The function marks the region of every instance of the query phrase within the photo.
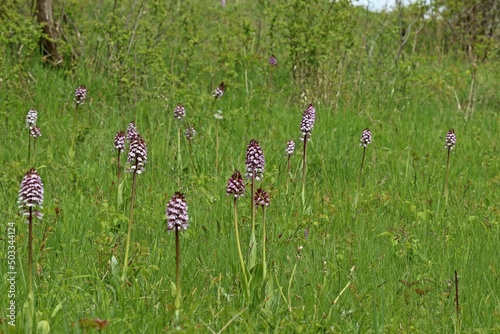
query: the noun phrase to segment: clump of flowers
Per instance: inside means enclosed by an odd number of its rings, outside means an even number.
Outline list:
[[[254,198],[255,206],[262,207],[263,218],[262,227],[262,254],[263,260],[262,258],[263,272],[263,281],[265,281],[267,274],[266,250],[266,229],[265,208],[269,206],[270,202],[269,196],[267,192],[265,192],[262,188],[258,188],[256,192]]]
[[[132,139],[136,137],[138,134],[138,132],[136,126],[134,122],[130,122],[127,128],[127,132],[126,139],[129,143],[131,143]]]
[[[37,138],[32,134],[38,134],[38,133],[34,128],[36,127],[36,123],[38,118],[38,112],[34,109],[30,109],[27,114],[26,119],[26,128],[28,128],[29,141],[28,142],[28,162],[31,162],[31,137]]]
[[[80,85],[75,91],[74,98],[77,105],[84,104],[86,97],[87,93],[87,89],[85,85]]]
[[[87,94],[87,89],[85,85],[80,85],[75,91],[74,95],[74,99],[76,103],[75,107],[74,116],[73,134],[72,139],[71,151],[73,151],[74,146],[75,142],[77,127],[77,119],[78,109],[79,105],[83,105],[85,101]],[[90,109],[89,111],[89,122],[90,120]]]
[[[217,87],[212,95],[215,99],[218,99],[222,97],[225,92],[226,87],[225,86],[224,82],[221,82],[218,87]]]
[[[358,177],[358,186],[360,181],[360,180],[364,163],[367,145],[371,143],[372,139],[372,133],[369,128],[367,128],[363,130],[363,131],[360,138],[360,144],[363,148],[363,153],[362,160]]]
[[[167,231],[175,231],[176,249],[176,290],[175,305],[177,318],[179,313],[181,301],[180,272],[180,251],[179,232],[187,230],[189,225],[188,206],[184,195],[180,192],[176,192],[167,205],[166,211],[167,223]]]
[[[305,205],[305,195],[306,173],[306,162],[307,142],[309,141],[311,136],[311,132],[314,127],[315,120],[316,116],[316,112],[314,106],[310,103],[305,110],[303,114],[301,122],[300,127],[302,134],[301,140],[304,142],[303,149],[302,170],[303,168],[302,179],[302,204]]]
[[[269,62],[270,66],[275,67],[277,66],[277,60],[274,54],[269,57]]]
[[[196,131],[194,127],[190,126],[188,126],[185,133],[186,139],[190,142],[194,141],[196,135]]]
[[[28,263],[29,271],[28,269],[29,281],[29,294],[33,294],[33,287],[32,283],[33,279],[33,216],[41,220],[44,215],[38,210],[42,208],[44,197],[44,187],[41,179],[36,170],[32,168],[26,173],[21,182],[18,197],[18,203],[21,214],[27,218],[28,226]]]
[[[129,220],[127,237],[126,242],[126,247],[124,263],[124,267],[122,277],[122,281],[125,281],[127,268],[128,268],[128,258],[130,243],[132,226],[133,222],[133,211],[136,188],[136,176],[146,171],[144,167],[147,162],[147,147],[143,138],[137,133],[131,140],[128,157],[127,161],[130,167],[127,171],[132,173],[132,189],[130,205]]]
[[[178,120],[182,120],[186,115],[185,107],[181,104],[178,104],[174,109],[174,118],[176,118]]]
[[[286,187],[286,191],[288,194],[288,189],[289,179],[291,167],[291,157],[293,154],[295,150],[295,143],[293,139],[291,140],[289,140],[286,144],[285,151],[287,158],[287,168]]]
[[[451,151],[455,148],[456,142],[456,137],[455,130],[452,128],[447,132],[445,142],[445,149],[447,149],[447,158],[446,175],[444,191],[445,197],[445,203],[447,206],[448,200],[448,179],[449,171],[450,155]]]
[[[243,257],[239,235],[238,223],[237,214],[237,199],[245,194],[245,185],[241,174],[237,169],[231,176],[228,181],[226,189],[226,194],[233,197],[233,202],[234,222],[236,238],[237,246],[241,269],[242,271],[245,284],[245,288],[248,294],[249,282],[248,275],[245,263]]]
[[[255,226],[255,206],[254,202],[255,188],[255,181],[263,178],[265,166],[265,160],[264,155],[262,149],[259,144],[255,139],[252,139],[247,147],[246,156],[246,177],[251,179],[251,209],[252,225],[250,239],[250,247],[249,245],[250,253],[249,268],[251,268],[255,265],[256,259],[256,247]]]
[[[118,184],[120,181],[120,157],[122,152],[124,152],[125,148],[125,134],[123,131],[119,131],[116,135],[114,139],[114,147],[117,152],[117,172]]]
[[[186,114],[185,108],[182,104],[178,104],[174,109],[174,118],[178,120],[177,124],[178,136],[177,146],[178,150],[178,160],[177,158],[178,163],[178,167],[179,171],[181,170],[182,162],[181,150],[180,146],[181,136],[181,127],[180,122],[185,118]]]

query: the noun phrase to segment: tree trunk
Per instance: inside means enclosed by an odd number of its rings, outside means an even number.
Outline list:
[[[61,63],[62,59],[58,52],[56,40],[57,40],[57,31],[54,24],[53,15],[53,0],[36,0],[37,8],[37,22],[42,26],[42,30],[43,34],[40,38],[39,42],[40,50],[42,53],[44,61],[57,65]]]

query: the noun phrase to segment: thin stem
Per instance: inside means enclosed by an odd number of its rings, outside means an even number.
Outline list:
[[[306,134],[305,134],[303,139],[304,143],[303,150],[303,159],[302,163],[303,167],[302,180],[302,202],[303,208],[305,205],[305,194],[306,174],[306,152],[308,135]]]
[[[448,200],[448,178],[449,170],[450,154],[451,148],[449,147],[448,146],[447,159],[446,174],[444,190],[445,201],[445,205],[447,208]]]
[[[28,226],[28,265],[29,287],[29,294],[33,293],[33,239],[33,213],[32,211],[33,207],[29,207]]]
[[[218,173],[218,169],[219,153],[219,141],[218,120],[216,120],[215,130],[216,140],[216,155],[215,170],[215,174],[217,177]]]
[[[180,299],[181,295],[180,276],[180,248],[179,233],[179,229],[177,226],[175,229],[176,255],[176,292],[175,303],[176,313],[178,313],[180,309],[180,303],[181,303]]]
[[[262,239],[262,244],[263,270],[263,282],[265,281],[267,274],[266,252],[266,224],[265,210],[265,206],[262,207],[263,217],[262,233],[263,241]]]
[[[120,150],[118,150],[117,157],[117,181],[119,185],[120,183],[120,152],[121,154]]]
[[[31,138],[30,129],[28,129],[29,144],[28,145],[28,164],[31,164]]]
[[[249,247],[250,255],[249,264],[249,268],[253,268],[255,266],[256,258],[256,250],[255,245],[256,247],[255,226],[255,206],[254,201],[255,189],[255,185],[256,171],[254,170],[252,171],[251,190],[251,217],[252,223],[250,241]]]
[[[36,163],[36,137],[34,137],[33,142],[33,161],[35,165]]]
[[[366,147],[363,148],[363,153],[362,160],[359,173],[358,177],[358,181],[357,182],[359,187],[360,183],[360,180],[362,172],[362,171],[364,164],[366,149]]]
[[[291,163],[291,156],[292,155],[288,154],[287,162],[287,166],[286,183],[286,194],[288,194],[289,182],[290,175]]]
[[[136,176],[137,174],[134,170],[133,176],[133,180],[131,198],[130,206],[129,217],[128,231],[126,239],[126,249],[124,261],[124,267],[121,279],[125,282],[127,267],[128,269],[128,260],[131,235],[133,220],[133,211],[135,194],[136,184]]]
[[[456,269],[454,273],[455,275],[454,279],[455,281],[455,301],[456,313],[457,329],[458,327],[457,333],[461,332],[460,331],[460,311],[459,298],[459,294],[458,275]]]
[[[238,225],[237,212],[237,200],[235,196],[233,203],[234,211],[234,221],[236,238],[238,251],[239,258],[244,279],[245,283],[245,289],[248,294],[248,287],[249,289],[248,283],[247,270],[244,262],[242,253],[241,248]]]
[[[78,108],[78,104],[76,104],[74,115],[74,119],[73,130],[72,137],[71,150],[73,150],[75,142],[76,135],[77,117]]]
[[[182,163],[181,156],[181,150],[180,146],[181,136],[180,122],[178,122],[178,139],[177,143],[178,153],[178,169],[180,172]]]

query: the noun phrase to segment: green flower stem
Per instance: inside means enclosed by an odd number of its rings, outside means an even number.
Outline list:
[[[180,143],[181,139],[181,134],[180,121],[178,124],[178,139],[177,143],[178,153],[178,168],[180,172],[182,164],[181,153]]]
[[[131,198],[130,206],[129,217],[128,231],[126,239],[126,248],[124,262],[124,266],[122,276],[120,280],[125,281],[126,277],[126,273],[128,266],[128,260],[130,244],[132,227],[133,223],[133,211],[135,195],[136,183],[136,176],[137,174],[134,170],[133,176],[133,180]]]
[[[28,226],[28,266],[29,288],[29,294],[33,294],[33,213],[32,211],[33,207],[29,207]]]
[[[305,206],[305,194],[306,174],[306,157],[307,139],[307,134],[305,134],[303,139],[304,143],[303,150],[303,158],[302,165],[303,169],[302,178],[302,204],[304,208]]]
[[[357,182],[359,187],[360,181],[361,176],[364,163],[366,150],[366,147],[363,148],[363,153],[362,160],[358,176],[358,180]]]
[[[181,302],[180,299],[181,295],[180,276],[180,248],[179,233],[179,229],[175,227],[175,231],[176,253],[176,292],[175,303],[176,313],[178,314],[180,307]]]
[[[255,206],[254,202],[255,188],[255,182],[256,174],[255,169],[252,173],[251,188],[251,217],[252,223],[250,240],[249,247],[250,254],[249,259],[249,267],[250,269],[254,267],[256,262],[256,247],[255,224]]]
[[[75,142],[76,134],[77,120],[78,104],[76,104],[74,115],[74,119],[73,130],[72,136],[71,151],[72,149],[73,151]]]
[[[265,281],[267,274],[266,252],[266,223],[265,210],[265,206],[262,207],[263,216],[262,235],[262,254],[263,262],[262,260],[263,268],[263,282]]]
[[[233,203],[234,211],[234,221],[236,238],[237,244],[238,252],[241,268],[242,270],[245,283],[245,290],[248,292],[249,285],[248,282],[247,270],[244,262],[242,253],[240,240],[239,235],[238,223],[237,214],[237,200],[235,196]]]
[[[448,201],[448,184],[449,166],[451,149],[452,148],[448,147],[447,158],[446,174],[444,190],[445,203],[445,207],[447,207]]]

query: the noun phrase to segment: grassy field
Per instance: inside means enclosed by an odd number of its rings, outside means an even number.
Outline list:
[[[483,333],[500,332],[500,188],[498,63],[482,63],[473,68],[464,58],[443,54],[409,55],[395,64],[409,66],[399,70],[383,55],[397,53],[396,48],[379,52],[374,64],[364,53],[370,42],[356,41],[336,68],[329,85],[318,79],[301,85],[293,78],[290,52],[264,45],[270,41],[263,32],[260,48],[240,46],[239,38],[215,32],[222,44],[211,49],[194,46],[193,63],[185,73],[177,62],[184,53],[180,46],[188,31],[179,37],[168,36],[159,44],[165,54],[150,63],[151,72],[135,75],[128,66],[112,72],[114,58],[106,58],[90,33],[79,62],[60,69],[42,65],[37,57],[26,60],[21,90],[13,93],[16,109],[3,113],[0,183],[0,204],[3,229],[0,258],[7,259],[7,223],[16,222],[16,327],[8,326],[9,284],[0,285],[0,333],[20,333],[26,330],[24,302],[28,299],[27,253],[29,232],[16,204],[21,178],[33,166],[45,185],[44,218],[34,223],[34,282],[36,321],[53,333],[85,333],[105,319],[106,333],[204,332],[359,333]],[[266,251],[268,275],[261,281],[262,263],[249,273],[253,278],[248,294],[244,287],[233,222],[233,200],[226,193],[227,181],[235,169],[245,172],[245,153],[251,138],[260,143],[266,160],[264,178],[256,184],[270,194],[270,204],[266,211]],[[149,148],[145,172],[137,176],[129,268],[124,282],[118,278],[122,273],[132,185],[132,173],[123,173],[121,187],[117,180],[114,135],[124,129],[133,120]],[[174,305],[176,273],[175,233],[166,231],[165,206],[176,191],[186,194],[190,227],[180,235],[182,303],[178,314]],[[316,107],[316,121],[307,149],[307,175],[304,200],[302,196],[302,147],[300,125],[303,111],[310,102]],[[251,215],[249,182],[246,194],[238,200],[239,227],[244,260],[248,262]],[[210,9],[207,15],[222,15],[229,27],[243,17],[256,32],[259,26],[253,6]],[[28,162],[28,131],[25,127],[26,112],[35,107],[42,133]],[[73,92],[82,83],[88,87],[87,101],[78,108],[76,143],[71,151],[75,105]],[[447,159],[445,136],[453,127],[458,140],[450,155],[448,200],[444,195]],[[367,126],[373,132],[373,141],[368,147],[359,184],[358,177],[363,151],[358,139]],[[257,211],[257,259],[262,259],[262,210]],[[295,140],[296,150],[291,159],[291,172],[287,173],[286,141]],[[184,103],[187,115],[180,123],[172,117],[176,104]],[[221,81],[228,83],[225,94],[214,103],[211,94]],[[190,144],[183,135],[188,124],[196,127],[196,139]],[[272,70],[267,61],[271,51],[277,55],[279,66]],[[203,16],[198,7],[195,32],[203,31]],[[370,41],[377,41],[387,33],[373,28]],[[221,59],[213,50],[237,50]],[[7,281],[7,261],[1,261],[3,281]],[[154,72],[162,62],[171,72]],[[469,93],[472,84],[477,89],[472,102]],[[261,28],[266,31],[269,21],[263,17]],[[178,153],[178,125],[182,134]],[[176,45],[169,54],[168,41]],[[223,119],[213,117],[221,109]],[[216,164],[216,141],[220,148]],[[75,3],[67,11],[80,9]],[[90,11],[106,10],[82,6]]]

